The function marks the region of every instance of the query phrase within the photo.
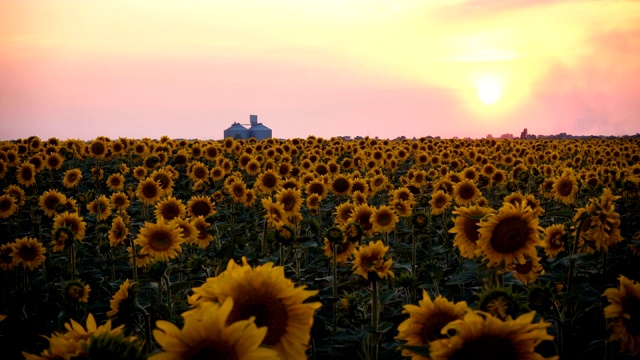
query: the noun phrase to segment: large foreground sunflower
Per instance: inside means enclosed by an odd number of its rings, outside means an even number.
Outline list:
[[[252,319],[230,322],[229,319],[232,312],[234,301],[230,296],[221,304],[208,302],[202,304],[195,314],[186,317],[184,327],[180,329],[170,322],[162,320],[156,322],[157,329],[153,330],[153,336],[162,348],[163,352],[152,355],[149,360],[201,359],[232,359],[245,360],[278,359],[277,351],[261,346],[267,332],[267,327],[258,328]]]
[[[419,306],[408,304],[404,306],[403,314],[409,314],[409,318],[403,321],[398,327],[398,335],[395,339],[406,341],[406,345],[420,346],[428,344],[433,341],[446,338],[447,336],[441,332],[444,327],[451,322],[457,320],[462,319],[464,315],[469,309],[465,301],[454,303],[439,295],[433,301],[427,292],[423,289],[423,299],[419,302]],[[419,360],[426,358],[413,353],[407,349],[403,349],[402,356],[411,356],[413,360]]]
[[[304,286],[298,287],[290,280],[285,277],[284,268],[270,263],[252,268],[243,257],[243,265],[234,264],[233,260],[229,261],[227,269],[217,277],[208,279],[202,286],[192,289],[194,293],[188,300],[191,305],[197,305],[201,303],[210,301],[224,303],[226,299],[232,298],[234,303],[233,307],[228,316],[228,323],[255,318],[255,324],[260,327],[266,326],[268,330],[262,344],[273,347],[282,359],[304,359],[310,338],[310,333],[314,318],[315,311],[322,305],[318,302],[304,303],[307,299],[317,294],[318,291],[306,290]],[[191,310],[184,317],[193,316],[197,310]]]
[[[156,224],[152,223],[146,222],[134,242],[141,247],[141,253],[150,255],[152,258],[160,260],[168,260],[177,257],[182,251],[181,245],[184,241],[181,235],[181,231],[174,225],[165,224],[164,220],[161,217]]]
[[[609,288],[605,290],[603,296],[606,296],[609,303],[604,309],[604,317],[611,320],[610,325],[611,331],[610,340],[620,341],[620,351],[633,355],[640,353],[640,328],[638,324],[640,321],[640,283],[630,280],[621,274],[619,278],[620,284],[619,288]]]
[[[497,214],[490,215],[487,220],[479,223],[480,228],[479,231],[480,235],[478,243],[489,262],[488,266],[493,267],[502,263],[506,265],[515,262],[522,264],[525,263],[527,257],[536,256],[536,246],[542,245],[539,235],[540,227],[538,218],[530,207],[516,206],[506,202],[499,210]]]
[[[536,352],[534,348],[544,340],[553,340],[553,336],[549,335],[546,329],[552,324],[542,321],[533,324],[535,312],[521,315],[517,319],[504,321],[485,313],[479,312],[469,312],[461,320],[457,320],[444,327],[442,333],[455,334],[448,338],[432,342],[430,348],[431,360],[476,359],[474,360],[494,359],[541,360],[546,359]],[[558,359],[557,355],[549,359]]]

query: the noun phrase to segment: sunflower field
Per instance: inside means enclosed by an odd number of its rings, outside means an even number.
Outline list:
[[[405,359],[632,359],[640,355],[640,140],[631,138],[569,140],[439,139],[396,140],[324,138],[248,140],[110,139],[102,136],[90,141],[33,138],[0,142],[0,344],[4,359]]]

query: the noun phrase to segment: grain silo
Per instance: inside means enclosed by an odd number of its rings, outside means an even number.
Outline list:
[[[227,128],[224,132],[224,138],[226,138],[230,137],[236,139],[247,139],[249,131],[242,124],[235,122],[234,122],[231,127]]]
[[[272,137],[272,130],[261,123],[258,122],[257,115],[250,115],[250,120],[249,137],[253,137],[257,140],[267,139]]]

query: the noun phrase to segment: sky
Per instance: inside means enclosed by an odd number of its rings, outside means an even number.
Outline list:
[[[133,0],[0,0],[0,141],[30,137],[89,140],[98,136],[137,138],[153,138],[222,139],[224,130],[236,122],[247,124],[252,113],[279,138],[362,136],[385,138],[434,136],[479,138],[510,133],[518,136],[525,127],[530,134],[631,135],[640,132],[640,1],[459,0],[190,0]]]

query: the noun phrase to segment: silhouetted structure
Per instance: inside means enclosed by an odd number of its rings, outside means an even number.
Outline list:
[[[250,127],[248,128],[239,123],[235,122],[228,128],[224,132],[224,138],[231,137],[235,139],[245,139],[255,138],[256,140],[260,140],[267,139],[272,137],[272,130],[258,121],[257,115],[250,115]]]

